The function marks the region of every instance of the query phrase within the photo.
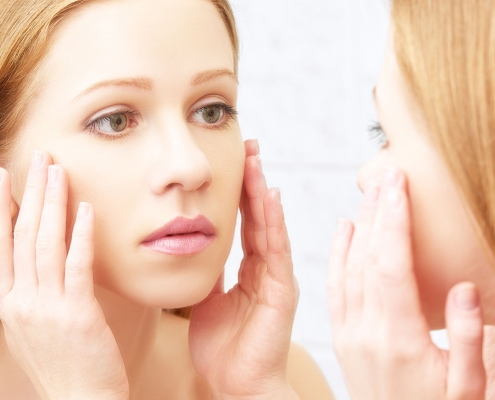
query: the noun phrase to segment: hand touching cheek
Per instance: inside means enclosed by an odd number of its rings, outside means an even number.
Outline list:
[[[79,208],[68,253],[66,249],[65,234],[67,207],[67,175],[60,165],[51,165],[51,158],[46,154],[37,151],[33,157],[19,214],[12,237],[10,179],[6,170],[0,170],[0,316],[10,351],[28,375],[42,399],[128,399],[128,382],[121,355],[98,302],[94,296],[92,275],[94,218],[92,208],[89,204],[82,203]]]
[[[370,182],[365,189],[364,197],[356,226],[347,221],[341,221],[332,246],[328,288],[335,347],[352,400],[428,400],[469,400],[484,399],[486,378],[482,358],[483,322],[477,290],[471,283],[461,283],[452,288],[447,299],[446,318],[451,348],[449,352],[437,348],[431,341],[428,324],[422,312],[415,275],[412,247],[409,200],[405,174],[391,168],[386,173],[381,183]]]

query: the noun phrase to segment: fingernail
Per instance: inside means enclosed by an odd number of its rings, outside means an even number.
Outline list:
[[[89,213],[90,207],[89,203],[81,202],[79,205],[77,217],[80,218],[85,218]]]
[[[256,158],[260,167],[260,168],[263,173],[263,168],[261,159],[259,155],[257,155]]]
[[[279,202],[281,202],[281,192],[279,188],[275,188],[276,193],[277,195],[277,199],[278,197]]]
[[[396,186],[399,180],[399,173],[397,169],[393,168],[388,168],[385,173],[383,182],[385,186]]]
[[[348,224],[347,220],[343,219],[339,219],[338,221],[337,230],[337,234],[339,235],[343,235],[347,230]]]
[[[387,199],[387,205],[390,207],[396,207],[399,205],[400,201],[400,190],[396,188],[390,188],[388,191],[386,201]]]
[[[260,154],[260,148],[259,141],[256,139],[254,139],[255,145],[256,145],[257,153],[258,154]]]
[[[364,196],[365,194],[365,198],[368,202],[373,203],[377,201],[379,196],[379,188],[376,182],[370,182],[366,185]]]
[[[464,310],[473,310],[479,306],[479,298],[476,290],[474,286],[475,285],[467,284],[458,288],[455,293],[455,303],[458,308]]]
[[[42,165],[43,161],[43,153],[37,150],[36,150],[33,155],[31,165],[31,169],[37,169]]]
[[[56,165],[50,165],[48,169],[48,182],[51,184],[53,184],[57,182],[59,175],[59,171]]]

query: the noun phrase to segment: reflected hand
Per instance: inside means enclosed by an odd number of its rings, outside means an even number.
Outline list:
[[[122,359],[115,340],[93,291],[92,263],[93,259],[93,212],[91,206],[81,204],[72,234],[70,249],[66,253],[66,223],[68,182],[66,172],[59,166],[52,166],[49,156],[38,152],[30,169],[20,211],[12,239],[12,225],[10,212],[11,186],[9,175],[4,169],[0,171],[0,316],[9,350],[30,378],[41,398],[53,400],[82,399],[128,399],[128,383]]]
[[[461,283],[452,288],[447,299],[446,318],[451,351],[440,350],[431,340],[428,324],[422,312],[414,271],[409,203],[406,187],[406,177],[399,171],[390,170],[386,174],[380,187],[372,183],[366,188],[356,228],[349,222],[341,220],[332,247],[328,287],[335,349],[345,376],[351,400],[429,400],[483,400],[486,380],[482,357],[483,328],[482,315],[476,288],[470,283]]]
[[[298,288],[294,275],[289,241],[278,191],[274,189],[268,190],[260,165],[257,144],[253,141],[246,141],[246,162],[244,178],[244,188],[240,207],[242,216],[242,237],[244,256],[239,273],[239,283],[226,294],[218,286],[203,302],[193,307],[189,336],[189,340],[193,363],[200,374],[206,378],[216,399],[255,399],[286,400],[297,398],[288,383],[286,370],[292,327],[298,300]]]

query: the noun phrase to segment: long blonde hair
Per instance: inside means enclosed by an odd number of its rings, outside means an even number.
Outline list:
[[[46,53],[50,37],[60,22],[66,18],[75,9],[87,3],[104,0],[0,0],[0,165],[5,165],[12,156],[14,145],[30,100],[35,94],[37,89],[35,78],[40,63]],[[234,67],[236,75],[238,71],[239,44],[237,29],[232,9],[228,0],[208,0],[216,7],[227,29],[231,41],[234,57]],[[188,317],[191,309],[170,310],[179,316]]]
[[[392,17],[395,33],[395,48],[399,64],[427,121],[432,140],[441,153],[479,228],[483,241],[493,257],[495,249],[495,2],[491,0],[392,0]]]

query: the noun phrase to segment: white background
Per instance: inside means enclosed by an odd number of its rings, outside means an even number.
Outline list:
[[[306,348],[320,365],[338,400],[348,399],[341,374],[332,350],[331,335],[325,288],[329,247],[338,217],[355,218],[361,197],[356,185],[356,176],[360,166],[372,157],[377,148],[368,138],[367,127],[376,119],[371,93],[381,67],[389,18],[387,4],[382,0],[231,0],[238,22],[241,41],[239,118],[245,138],[256,138],[260,141],[263,166],[269,185],[280,187],[292,244],[295,272],[300,285],[301,295],[292,339]],[[237,277],[237,271],[242,254],[237,234],[233,252],[227,267],[227,285],[233,285]]]

